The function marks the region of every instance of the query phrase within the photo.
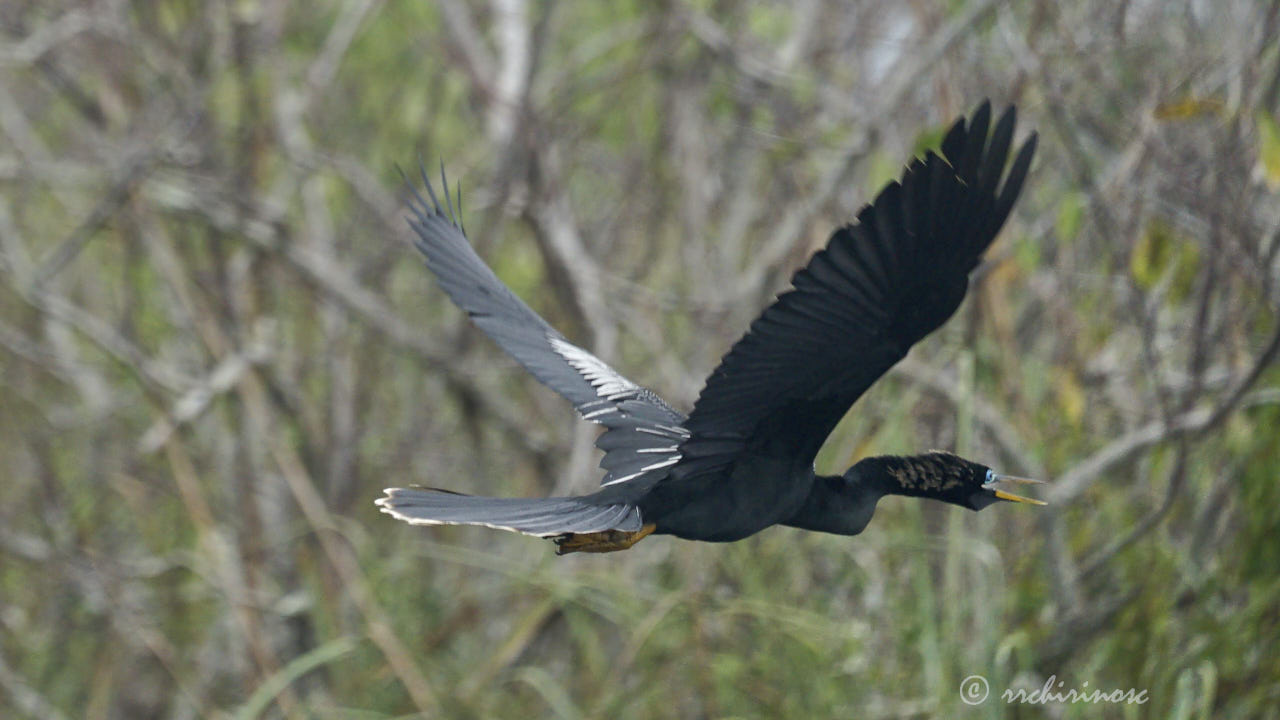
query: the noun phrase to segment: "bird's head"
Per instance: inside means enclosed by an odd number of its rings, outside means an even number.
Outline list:
[[[999,501],[1045,505],[1045,502],[1012,494],[999,487],[1004,484],[1037,484],[1043,481],[1001,474],[986,465],[965,459],[949,452],[935,450],[919,455],[902,457],[886,456],[867,458],[850,468],[846,476],[857,475],[861,481],[880,484],[886,493],[931,498],[959,505],[977,511]]]

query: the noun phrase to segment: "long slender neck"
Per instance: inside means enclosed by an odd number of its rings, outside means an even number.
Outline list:
[[[816,476],[806,502],[794,516],[781,524],[804,529],[846,535],[856,535],[864,529],[874,513],[876,503],[886,492],[876,483],[861,482],[852,470],[844,476]]]
[[[934,451],[916,456],[881,456],[866,458],[854,465],[842,476],[815,476],[810,494],[798,512],[782,524],[806,529],[848,535],[858,534],[868,523],[880,498],[888,494],[936,499],[962,505],[964,461],[948,453]]]

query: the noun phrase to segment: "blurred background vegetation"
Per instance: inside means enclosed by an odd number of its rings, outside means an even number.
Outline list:
[[[0,23],[0,717],[113,718],[1276,717],[1280,703],[1280,372],[1273,365],[1280,343],[1280,3],[1240,0],[856,2],[493,2],[4,0]],[[863,455],[944,447],[1052,484],[1049,508],[999,507],[979,515],[939,504],[887,498],[866,533],[853,539],[776,528],[730,546],[651,538],[625,554],[556,559],[545,542],[477,529],[407,527],[374,511],[380,488],[418,482],[478,493],[531,496],[590,490],[597,483],[595,431],[467,324],[409,249],[398,167],[442,161],[461,187],[470,237],[506,283],[570,336],[685,409],[722,353],[814,250],[951,121],[984,98],[1018,105],[1022,130],[1042,136],[1027,190],[960,313],[863,399],[825,446],[818,469],[837,472]],[[1002,689],[1040,687],[1053,675],[1067,688],[1148,690],[1145,706],[1005,705]],[[960,680],[986,676],[993,695],[977,707],[961,703]]]

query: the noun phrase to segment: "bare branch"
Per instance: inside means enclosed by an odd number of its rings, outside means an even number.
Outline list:
[[[1048,494],[1048,500],[1055,504],[1072,502],[1082,494],[1100,477],[1114,467],[1128,461],[1147,448],[1186,435],[1199,436],[1215,428],[1241,406],[1274,402],[1270,393],[1258,394],[1252,403],[1247,393],[1264,370],[1275,361],[1280,349],[1280,327],[1277,327],[1264,350],[1258,357],[1253,366],[1235,385],[1225,398],[1212,408],[1202,408],[1186,412],[1174,417],[1171,423],[1152,422],[1122,436],[1097,451],[1055,480]]]
[[[58,46],[75,39],[79,35],[94,29],[97,23],[93,15],[83,10],[73,9],[63,14],[54,20],[44,24],[15,44],[0,45],[0,67],[32,65]]]
[[[4,657],[0,654],[0,685],[17,706],[18,711],[22,712],[33,718],[47,718],[51,720],[65,720],[67,716],[36,690],[32,683],[12,669]]]

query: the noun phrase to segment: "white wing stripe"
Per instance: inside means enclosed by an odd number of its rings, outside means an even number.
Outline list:
[[[665,437],[676,436],[683,438],[689,438],[690,432],[682,427],[657,424],[653,427],[636,427],[637,431]]]
[[[645,467],[640,471],[643,473],[658,469],[664,468],[673,465],[681,459],[681,455],[677,454],[663,461]]]
[[[618,373],[594,355],[558,337],[548,335],[547,340],[552,349],[589,383],[600,400],[585,405],[580,409],[583,419],[600,423],[600,418],[616,413],[623,414],[621,409],[612,403],[641,396],[643,389]],[[633,449],[633,453],[665,456],[633,473],[604,482],[603,487],[633,480],[650,472],[675,465],[681,458],[677,444]],[[652,427],[638,426],[634,430],[669,440],[682,440],[689,437],[689,432],[680,426],[656,424]]]
[[[671,466],[681,459],[681,455],[677,454],[662,461],[644,467],[634,473],[603,483],[602,486],[608,486],[629,481],[641,476],[651,471],[660,469]]]
[[[638,386],[619,374],[594,355],[557,337],[548,337],[548,342],[557,353],[592,385],[599,397],[606,400],[615,401],[636,393],[640,390]]]

